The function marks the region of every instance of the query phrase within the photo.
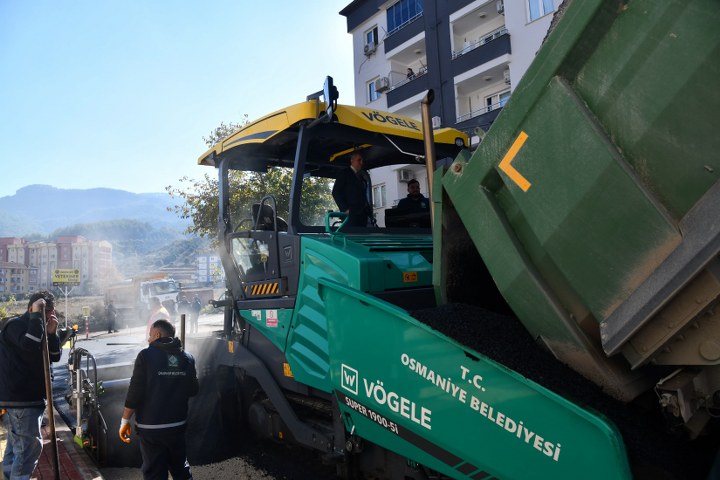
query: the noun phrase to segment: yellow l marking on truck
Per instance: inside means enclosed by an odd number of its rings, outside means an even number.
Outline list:
[[[525,192],[529,189],[531,185],[529,181],[522,176],[511,164],[520,149],[528,137],[528,135],[522,130],[516,139],[500,163],[499,168],[514,182]]]

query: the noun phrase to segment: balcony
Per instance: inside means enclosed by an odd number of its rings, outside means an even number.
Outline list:
[[[456,84],[456,128],[466,131],[481,127],[484,131],[489,128],[510,97],[510,82],[508,64],[500,64],[488,69],[477,75],[472,76]]]
[[[502,111],[504,104],[498,104],[490,108],[488,107],[469,112],[459,116],[456,123],[453,127],[466,133],[470,136],[477,135],[476,130],[478,127],[485,131],[488,131],[490,127]]]
[[[421,12],[386,34],[383,40],[384,49],[386,53],[390,51],[419,34],[424,32],[425,28],[424,22],[422,20],[423,14]]]
[[[427,67],[421,67],[413,77],[398,78],[397,83],[393,84],[391,80],[391,88],[386,94],[388,107],[391,107],[405,100],[428,90],[429,86],[429,81],[427,73]]]
[[[405,68],[404,71],[391,71],[388,76],[390,86],[389,90],[393,90],[411,82],[421,77],[427,73],[427,66],[422,66],[417,68],[417,72],[414,68],[412,75],[408,74],[407,69],[412,67]]]
[[[488,44],[494,40],[504,35],[508,35],[508,31],[504,24],[503,26],[473,41],[465,43],[460,50],[452,51],[452,58],[454,59],[484,45]]]
[[[499,32],[493,35],[492,40],[478,42],[471,46],[465,47],[461,50],[453,53],[452,68],[452,74],[456,76],[507,54],[511,54],[511,47],[510,36],[505,28],[503,33]]]
[[[423,12],[420,12],[411,18],[410,18],[390,31],[386,33],[386,38],[391,36],[403,29],[407,26],[411,24],[423,16]]]
[[[458,116],[456,120],[457,124],[459,124],[466,121],[483,115],[487,115],[485,119],[489,120],[491,124],[492,123],[504,106],[506,102],[498,102],[498,103],[469,112],[462,115]],[[489,115],[487,114],[495,114],[493,115]]]

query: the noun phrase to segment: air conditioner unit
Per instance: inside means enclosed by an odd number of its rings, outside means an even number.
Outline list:
[[[373,43],[369,43],[371,44],[366,44],[364,47],[364,53],[366,56],[370,56],[372,54],[376,51],[377,45]]]
[[[441,117],[439,116],[433,116],[431,120],[432,122],[432,127],[436,129],[441,127]]]
[[[505,69],[503,73],[504,80],[507,85],[510,85],[511,83],[510,74],[509,69]]]
[[[498,0],[496,3],[497,13],[503,15],[504,15],[504,0]]]
[[[377,79],[376,79],[374,84],[376,92],[381,93],[389,90],[390,89],[390,85],[389,78],[387,77],[381,77]]]
[[[406,183],[413,179],[413,173],[411,170],[405,169],[399,169],[398,172],[398,179],[400,182],[404,182]]]

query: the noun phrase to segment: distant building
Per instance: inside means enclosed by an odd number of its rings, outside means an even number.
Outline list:
[[[354,93],[355,105],[420,119],[420,104],[429,89],[433,89],[435,101],[430,105],[433,128],[454,127],[467,133],[474,146],[478,143],[505,105],[515,87],[528,68],[548,31],[554,12],[563,0],[398,0],[392,1],[354,0],[339,12],[347,19],[347,30],[353,37],[353,53],[355,78]],[[379,225],[384,225],[384,210],[393,206],[406,195],[406,183],[411,179],[417,179],[424,194],[428,192],[427,176],[423,165],[405,165],[373,170],[373,204]]]
[[[198,255],[197,262],[197,275],[198,283],[208,285],[213,285],[224,284],[225,277],[220,258],[216,253],[207,252],[202,254]]]
[[[11,262],[15,263],[26,264],[25,261],[27,250],[27,243],[23,238],[9,237],[0,238],[0,262]]]
[[[6,298],[11,295],[17,296],[22,295],[37,288],[37,268],[25,266],[25,265],[12,262],[0,261],[0,297]]]
[[[28,242],[24,239],[15,237],[0,238],[0,261],[26,267],[25,274],[27,278],[23,283],[23,289],[14,293],[26,293],[41,289],[52,289],[53,272],[57,269],[78,269],[80,273],[80,285],[77,293],[93,293],[103,289],[108,278],[114,270],[112,262],[112,245],[107,241],[92,241],[80,236],[62,236],[57,238],[55,242]]]

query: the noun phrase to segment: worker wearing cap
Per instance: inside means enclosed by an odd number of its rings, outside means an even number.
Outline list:
[[[185,430],[187,419],[189,398],[197,394],[199,390],[194,357],[183,350],[180,340],[175,337],[175,328],[169,321],[161,319],[154,322],[151,326],[148,340],[149,346],[141,351],[136,358],[119,430],[120,439],[126,443],[130,443],[131,426],[130,419],[135,414],[135,425],[139,436],[143,475],[146,480],[162,478],[166,479],[169,471],[174,480],[182,480],[193,479],[186,455]]]
[[[42,450],[43,443],[41,429],[41,423],[46,405],[45,373],[42,343],[43,337],[47,331],[47,342],[51,362],[58,362],[61,357],[60,339],[57,334],[58,322],[54,308],[54,295],[46,290],[31,294],[27,310],[22,316],[8,320],[0,334],[0,406],[7,411],[3,417],[7,432],[7,442],[2,464],[3,474],[6,480],[25,480],[30,478],[38,463]]]

